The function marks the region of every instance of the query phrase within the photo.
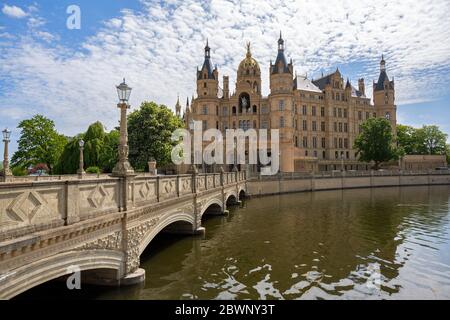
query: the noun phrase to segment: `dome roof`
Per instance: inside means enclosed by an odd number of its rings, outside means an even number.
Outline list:
[[[241,62],[239,65],[239,73],[243,70],[251,69],[255,70],[256,69],[259,74],[260,72],[260,68],[258,63],[252,56],[250,48],[250,43],[247,43],[247,52],[246,56]]]

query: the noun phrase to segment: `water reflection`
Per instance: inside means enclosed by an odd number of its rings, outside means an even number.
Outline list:
[[[445,186],[366,189],[292,194],[247,200],[244,206],[226,217],[217,217],[204,222],[207,232],[206,237],[176,237],[162,235],[152,242],[141,258],[142,267],[146,269],[147,280],[144,286],[117,290],[105,289],[86,290],[84,297],[118,299],[399,299],[410,298],[433,299],[450,299],[450,242],[449,187]]]

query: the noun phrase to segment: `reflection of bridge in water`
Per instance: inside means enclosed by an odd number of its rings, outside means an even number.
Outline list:
[[[0,183],[0,298],[8,299],[42,283],[67,275],[75,267],[82,271],[91,271],[82,273],[84,281],[114,285],[135,283],[144,280],[145,272],[139,268],[141,254],[156,235],[163,232],[191,234],[202,233],[201,221],[203,214],[223,214],[227,212],[227,204],[237,203],[246,193],[246,172],[231,172],[214,174],[169,176],[138,176],[124,179],[108,177],[95,179]]]

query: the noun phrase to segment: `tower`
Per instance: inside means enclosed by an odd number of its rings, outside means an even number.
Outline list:
[[[280,172],[293,172],[295,168],[294,163],[294,145],[293,141],[294,129],[294,98],[293,89],[294,85],[293,76],[293,69],[292,60],[288,64],[284,52],[284,41],[280,31],[280,37],[278,41],[278,53],[274,64],[270,63],[270,88],[269,103],[271,107],[270,120],[272,128],[279,129],[280,135]]]
[[[197,68],[197,93],[198,97],[217,97],[218,91],[218,71],[216,66],[213,70],[211,60],[210,49],[208,39],[205,47],[204,62],[202,67],[199,71]]]
[[[378,117],[383,117],[390,121],[392,129],[394,134],[396,133],[396,116],[395,93],[395,85],[394,80],[390,81],[386,71],[386,63],[383,55],[380,64],[380,74],[377,82],[373,82],[373,92],[374,106]]]
[[[177,117],[180,117],[181,115],[181,107],[179,99],[179,95],[178,94],[177,102],[175,106],[176,114]]]
[[[358,89],[361,95],[361,96],[365,96],[365,87],[364,78],[360,78],[359,80],[358,78]]]

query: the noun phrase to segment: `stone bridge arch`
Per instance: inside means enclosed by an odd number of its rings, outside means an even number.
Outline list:
[[[168,227],[174,225],[178,223],[183,224],[183,230],[177,230],[180,231],[185,231],[185,233],[194,233],[195,229],[196,223],[193,212],[179,212],[174,214],[172,213],[167,214],[164,218],[157,223],[154,228],[149,229],[143,236],[139,244],[139,248],[138,255],[140,256],[155,237],[161,232]]]
[[[238,203],[239,199],[238,195],[236,191],[237,190],[230,190],[232,191],[228,191],[225,196],[225,202],[227,206],[232,205],[234,205]]]
[[[219,199],[217,198],[213,198],[202,204],[199,216],[199,222],[202,219],[204,214],[208,214],[208,211],[211,211],[212,214],[222,214],[225,210],[223,202]]]
[[[108,269],[115,273],[115,279],[108,279],[118,283],[121,278],[125,275],[124,268],[124,255],[122,251],[110,250],[94,249],[96,250],[77,250],[66,252],[51,256],[47,258],[30,263],[9,272],[0,279],[0,292],[2,292],[2,299],[10,299],[28,290],[52,280],[71,274],[77,270],[81,271],[96,270],[103,270]]]

